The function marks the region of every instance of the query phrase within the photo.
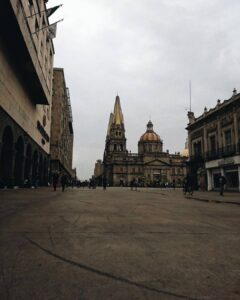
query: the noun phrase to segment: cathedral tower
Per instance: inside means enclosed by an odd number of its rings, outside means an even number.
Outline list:
[[[108,153],[116,153],[120,154],[122,151],[122,153],[126,153],[126,142],[125,133],[124,120],[120,102],[120,100],[119,96],[117,96],[115,102],[114,108],[114,112],[110,114],[110,116],[106,140],[106,144],[105,151]]]
[[[103,162],[104,168],[104,172],[103,176],[105,177],[108,184],[113,185],[121,180],[120,172],[122,172],[128,153],[126,149],[126,142],[125,133],[124,120],[119,97],[118,95],[115,100],[114,111],[110,115],[107,133]]]

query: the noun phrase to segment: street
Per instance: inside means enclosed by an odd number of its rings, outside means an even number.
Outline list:
[[[125,188],[108,188],[105,192],[100,188],[94,189],[68,188],[63,194],[59,188],[56,193],[50,188],[38,188],[40,189],[0,190],[0,299],[60,299],[103,300],[112,299],[116,300],[195,299],[240,299],[240,206],[227,203],[215,203],[200,201],[184,197],[181,190],[163,189],[142,189],[135,191]]]

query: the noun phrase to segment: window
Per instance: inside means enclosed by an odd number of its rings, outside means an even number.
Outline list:
[[[45,65],[46,71],[48,67],[48,63],[47,56],[45,56]]]
[[[215,135],[211,135],[209,138],[209,148],[211,149],[209,149],[212,153],[215,152],[216,152],[216,139]]]
[[[41,41],[41,45],[40,52],[43,57],[43,50],[44,44],[43,46],[43,41]]]
[[[225,130],[225,145],[227,146],[231,145],[232,141],[231,134],[231,130],[227,130],[226,132]]]
[[[119,132],[119,136],[121,136],[121,132]]]
[[[195,156],[200,156],[202,152],[201,141],[193,143],[193,148],[194,152],[193,150]]]
[[[39,25],[37,19],[35,19],[35,32],[38,33],[39,29]]]
[[[114,145],[114,149],[116,152],[117,148],[117,145],[115,143]]]
[[[135,173],[135,168],[132,168],[132,172]]]
[[[123,146],[124,145],[120,144],[120,151],[123,151]]]

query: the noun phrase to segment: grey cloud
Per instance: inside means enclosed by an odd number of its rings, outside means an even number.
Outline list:
[[[70,88],[73,111],[75,139],[74,152],[74,162],[78,169],[79,178],[87,178],[92,174],[95,160],[102,157],[109,114],[113,108],[115,96],[119,93],[125,120],[128,150],[137,151],[137,143],[140,136],[145,130],[146,124],[150,116],[154,124],[154,128],[160,135],[164,142],[164,148],[174,152],[183,149],[186,136],[185,128],[187,123],[186,110],[189,104],[188,80],[192,79],[192,106],[196,115],[202,114],[204,106],[214,107],[218,98],[222,99],[229,98],[234,87],[239,88],[239,63],[240,57],[239,48],[239,1],[230,0],[141,0],[137,1],[129,0],[107,0],[77,1],[69,0],[63,2],[65,6],[54,15],[53,20],[63,17],[66,19],[58,25],[58,35],[55,41],[55,65],[65,68],[67,84]]]

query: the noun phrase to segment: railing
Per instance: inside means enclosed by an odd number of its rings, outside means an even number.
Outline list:
[[[66,88],[66,94],[67,102],[69,113],[69,122],[73,122],[72,115],[72,110],[71,106],[70,97],[69,88]]]
[[[224,147],[222,147],[222,155],[223,157],[227,156],[231,156],[235,154],[236,154],[237,150],[236,152],[237,147],[236,146],[238,145],[228,145]]]
[[[221,153],[220,149],[213,149],[215,150],[207,151],[205,154],[205,158],[206,160],[210,160],[219,159],[217,158],[221,157]]]
[[[206,153],[200,153],[190,156],[190,161],[195,162],[200,162],[212,160],[222,158],[240,154],[240,142],[236,143],[238,144],[233,144],[225,146],[221,148],[220,148],[205,152]]]
[[[199,162],[200,162],[204,161],[204,154],[203,153],[200,153],[190,156],[190,161]]]

